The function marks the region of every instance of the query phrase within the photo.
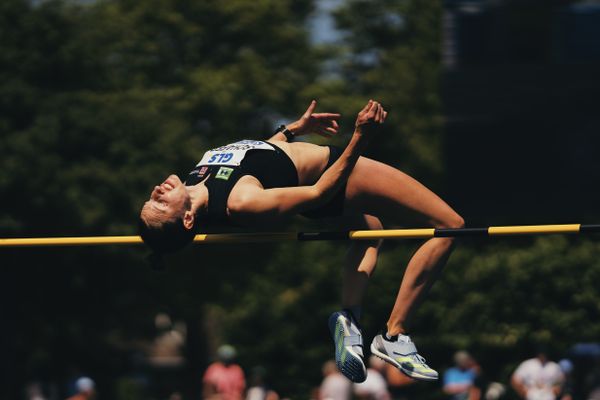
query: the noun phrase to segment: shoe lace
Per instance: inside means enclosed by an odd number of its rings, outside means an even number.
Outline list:
[[[426,361],[426,359],[417,353],[413,353],[412,355],[411,353],[411,358],[416,362],[421,364],[425,366],[427,366]]]

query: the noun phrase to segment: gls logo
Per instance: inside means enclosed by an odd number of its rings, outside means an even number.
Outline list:
[[[229,161],[233,158],[233,153],[216,153],[218,154],[214,154],[209,158],[208,163],[225,163]]]

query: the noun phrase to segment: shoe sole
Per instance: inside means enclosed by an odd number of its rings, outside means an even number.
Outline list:
[[[378,351],[376,347],[372,343],[370,347],[371,353],[381,359],[391,364],[407,376],[416,380],[427,381],[437,381],[439,377],[432,377],[424,375],[411,371],[405,369],[395,360],[384,353]]]
[[[350,335],[347,331],[343,320],[347,319],[342,314],[336,313],[329,318],[329,328],[333,338],[335,350],[335,359],[337,367],[343,375],[353,382],[358,383],[365,382],[367,373],[366,368],[361,357],[352,350],[343,345],[338,346],[337,336],[338,327],[343,330],[342,341],[345,336]],[[342,362],[342,360],[344,351],[348,354]]]

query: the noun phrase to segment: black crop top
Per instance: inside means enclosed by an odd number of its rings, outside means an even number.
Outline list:
[[[206,179],[204,183],[209,193],[207,213],[203,218],[206,222],[221,224],[228,222],[227,209],[227,201],[234,186],[242,176],[250,175],[258,179],[265,189],[280,187],[290,187],[298,185],[298,175],[294,164],[284,151],[271,143],[266,142],[245,140],[211,150],[204,155],[201,161],[189,174],[185,182],[186,186],[192,186]],[[235,165],[234,160],[240,157],[239,149],[249,148],[242,157],[239,165]],[[237,155],[233,155],[235,151],[239,151]],[[252,148],[254,145],[261,148]]]

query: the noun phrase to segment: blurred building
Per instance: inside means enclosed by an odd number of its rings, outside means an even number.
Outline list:
[[[446,153],[450,186],[448,196],[454,206],[469,217],[469,224],[502,223],[536,223],[593,220],[600,192],[592,183],[600,179],[600,159],[594,156],[600,142],[600,116],[597,99],[600,94],[600,2],[553,0],[504,1],[500,0],[447,0],[444,4],[442,52],[443,73],[442,90],[446,121]]]

